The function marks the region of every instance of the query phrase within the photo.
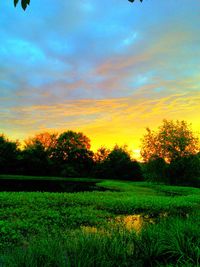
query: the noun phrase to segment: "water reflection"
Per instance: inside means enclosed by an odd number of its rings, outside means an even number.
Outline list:
[[[140,214],[136,214],[134,215],[125,215],[127,216],[122,215],[118,216],[114,219],[113,219],[109,222],[110,226],[109,228],[112,229],[117,227],[118,228],[123,229],[123,228],[129,231],[134,230],[137,232],[140,232],[143,227],[148,224],[155,224],[155,218],[150,217],[147,215],[145,216]],[[103,229],[102,228],[100,229],[94,226],[81,226],[82,231],[85,233],[94,233],[108,234],[109,230]]]
[[[99,233],[105,235],[110,235],[111,231],[116,230],[121,232],[124,229],[130,231],[134,230],[137,234],[138,233],[146,226],[150,224],[154,224],[158,223],[162,220],[168,218],[169,218],[170,214],[169,212],[163,212],[156,215],[135,214],[133,215],[120,215],[114,218],[110,219],[109,218],[108,224],[105,225],[105,227],[98,228],[94,226],[81,226],[82,231],[85,233],[94,233],[92,234]],[[181,215],[187,218],[189,217],[189,213],[184,213]]]
[[[144,216],[140,214],[136,214],[134,215],[123,216],[119,216],[116,218],[116,222],[119,224],[120,224],[128,230],[131,231],[131,230],[135,230],[137,232],[141,231],[142,228],[146,225],[150,223],[153,224],[155,223],[155,219],[151,218],[147,216]]]
[[[96,181],[91,181],[87,182],[83,181],[68,181],[64,179],[60,179],[60,178],[51,180],[43,178],[31,179],[5,179],[1,178],[0,181],[0,192],[4,191],[11,192],[67,192],[71,193],[78,192],[82,192],[89,191],[87,192],[98,191],[116,191],[116,190],[104,188],[105,187],[98,186]]]

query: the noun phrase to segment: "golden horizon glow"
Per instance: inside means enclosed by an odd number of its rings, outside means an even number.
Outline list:
[[[137,159],[140,159],[140,152],[141,139],[145,133],[147,126],[154,130],[161,124],[163,119],[181,120],[185,120],[189,123],[191,123],[194,133],[198,135],[200,131],[199,117],[200,111],[200,92],[198,92],[191,97],[191,94],[181,94],[155,100],[136,100],[129,98],[98,100],[88,100],[66,103],[65,105],[51,106],[38,106],[23,108],[24,112],[35,112],[35,117],[39,114],[43,113],[43,117],[47,118],[46,123],[50,120],[56,121],[56,117],[64,117],[67,115],[62,110],[69,110],[69,106],[71,111],[65,111],[72,116],[77,116],[77,119],[72,123],[70,122],[69,126],[63,127],[64,122],[59,128],[59,123],[57,123],[55,128],[48,128],[41,125],[39,130],[34,131],[34,124],[32,120],[29,126],[28,121],[20,121],[21,126],[25,125],[26,129],[23,135],[21,129],[16,133],[10,132],[5,133],[9,138],[23,140],[42,132],[56,132],[60,133],[68,130],[81,131],[91,139],[91,150],[96,151],[101,145],[111,149],[117,144],[120,145],[128,145],[128,149],[132,152],[132,156]],[[85,123],[85,119],[80,118],[83,113],[87,116],[94,116],[94,119]],[[102,114],[100,115],[96,118],[95,114]],[[148,109],[148,113],[144,111]],[[169,116],[166,117],[166,112]]]

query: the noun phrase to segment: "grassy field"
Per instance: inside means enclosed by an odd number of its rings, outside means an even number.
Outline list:
[[[129,182],[106,180],[93,180],[98,186],[106,188],[106,191],[67,193],[27,192],[0,192],[0,266],[36,266],[86,266],[196,266],[200,266],[200,189],[188,187],[179,187],[151,184],[143,182]],[[73,182],[83,182],[88,183],[91,179],[77,179]],[[0,178],[13,179],[13,176],[1,176]],[[20,177],[16,179],[30,179],[29,177]],[[65,179],[66,183],[73,179]],[[32,176],[31,179],[39,179]],[[58,179],[54,177],[49,179]]]

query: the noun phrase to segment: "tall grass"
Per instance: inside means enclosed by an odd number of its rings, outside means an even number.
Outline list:
[[[17,249],[14,249],[3,255],[3,266],[10,267],[38,267],[42,266],[47,267],[51,266],[66,267],[91,267],[95,266],[100,267],[112,267],[117,266],[121,267],[130,266],[144,267],[149,266],[194,266],[198,267],[200,264],[200,230],[199,232],[200,223],[195,219],[197,215],[193,214],[190,218],[183,219],[178,217],[169,219],[164,219],[157,224],[153,225],[149,225],[143,228],[141,232],[137,233],[133,230],[129,231],[122,227],[114,228],[106,227],[104,231],[100,230],[96,232],[86,232],[79,229],[65,232],[62,236],[53,236],[49,235],[38,238],[38,237]]]

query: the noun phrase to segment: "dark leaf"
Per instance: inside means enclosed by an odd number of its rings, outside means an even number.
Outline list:
[[[25,10],[28,4],[29,5],[30,4],[30,0],[22,0],[21,3],[23,9]]]
[[[14,0],[14,6],[16,7],[17,4],[19,0]]]
[[[128,0],[128,1],[133,3],[135,1],[133,0]],[[141,3],[143,0],[140,0]]]

